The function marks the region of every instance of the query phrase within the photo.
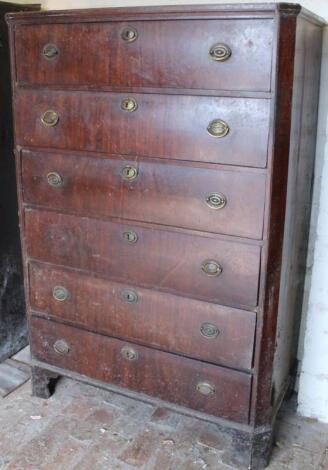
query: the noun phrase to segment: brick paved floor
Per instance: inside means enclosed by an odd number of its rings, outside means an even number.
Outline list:
[[[57,386],[56,392],[48,401],[30,397],[30,381],[4,399],[0,399],[0,470],[170,470],[227,470],[232,468],[225,464],[225,442],[215,434],[215,426],[102,390],[67,379],[62,379]],[[270,470],[297,470],[328,469],[328,426],[296,416],[290,403],[279,416],[279,431]]]

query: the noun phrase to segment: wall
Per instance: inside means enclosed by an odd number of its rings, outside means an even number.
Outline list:
[[[298,399],[299,403],[298,411],[305,416],[314,417],[328,423],[328,188],[327,184],[328,178],[328,122],[327,118],[328,102],[328,31],[327,27],[324,36],[322,69],[321,78],[321,89],[317,145],[317,153],[315,187],[312,212],[311,239],[308,256],[308,272],[306,287],[303,317],[302,333],[299,348],[299,357],[303,358],[301,368]],[[328,17],[328,4],[325,8]]]
[[[204,4],[235,3],[264,3],[266,0],[228,0],[224,1],[218,0],[42,0],[38,2],[37,0],[28,0],[26,1],[22,0],[16,1],[18,3],[42,3],[42,7],[45,9],[60,9],[79,8],[127,6],[148,5],[161,5],[184,4]],[[300,3],[305,7],[322,16],[326,15],[328,20],[328,4],[327,0],[309,0],[297,1],[289,0],[289,3]],[[270,3],[274,3],[276,0],[270,0]]]
[[[320,107],[318,130],[316,169],[313,204],[310,242],[308,260],[308,265],[299,352],[299,357],[301,361],[299,387],[299,412],[307,416],[317,418],[328,423],[328,186],[324,184],[328,179],[328,124],[327,120],[328,100],[328,28],[325,33],[323,55]],[[189,4],[206,3],[247,3],[252,0],[190,0],[107,0],[41,0],[42,8],[47,9],[57,9],[149,5]],[[299,0],[302,5],[328,21],[328,0]],[[36,3],[38,0],[28,0],[19,3]]]

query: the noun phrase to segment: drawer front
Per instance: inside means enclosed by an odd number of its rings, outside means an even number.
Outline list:
[[[17,77],[18,83],[45,85],[80,85],[89,86],[165,87],[199,89],[247,90],[266,91],[270,89],[271,62],[273,37],[273,20],[218,20],[194,21],[138,21],[130,23],[112,22],[107,23],[55,24],[21,26],[17,28],[15,33]],[[224,60],[214,60],[215,57]]]
[[[174,352],[210,362],[241,369],[251,369],[252,363],[256,313],[224,307],[213,304],[108,281],[73,271],[33,263],[29,265],[30,303],[33,310],[65,320],[94,331]]]
[[[16,113],[15,117],[17,144],[23,146],[105,152],[112,154],[136,155],[194,161],[264,167],[266,166],[269,128],[269,100],[259,99],[227,98],[148,94],[96,93],[41,91],[18,89],[15,100]]]
[[[88,332],[38,318],[32,318],[30,324],[30,333],[32,354],[34,358],[52,365],[73,371],[95,379],[121,386],[204,412],[247,424],[250,398],[251,375],[227,369],[171,354],[162,352],[119,340]]]
[[[123,156],[119,158],[98,158],[91,155],[87,157],[62,154],[49,154],[42,152],[23,152],[22,165],[22,174],[24,201],[30,203],[56,209],[73,211],[81,214],[137,220],[175,226],[260,239],[262,235],[265,189],[265,174],[249,170],[233,171],[192,167],[185,164],[177,164],[139,159],[127,160]]]
[[[220,240],[213,238],[142,227],[116,223],[83,217],[26,209],[25,214],[25,237],[28,256],[35,259],[90,271],[117,281],[135,284],[224,304],[256,306],[257,296],[260,258],[260,247],[254,245]]]

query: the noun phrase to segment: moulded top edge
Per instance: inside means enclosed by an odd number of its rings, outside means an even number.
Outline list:
[[[112,21],[134,19],[151,19],[200,18],[241,17],[256,17],[260,16],[269,17],[273,17],[278,14],[283,15],[298,15],[302,9],[299,4],[277,3],[250,3],[248,4],[220,4],[178,5],[156,6],[117,7],[85,9],[41,11],[37,12],[28,12],[8,13],[5,19],[10,23],[69,22],[77,21],[81,22],[100,21]]]

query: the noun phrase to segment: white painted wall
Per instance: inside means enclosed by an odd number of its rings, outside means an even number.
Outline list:
[[[317,151],[316,169],[308,265],[299,353],[301,364],[299,386],[299,412],[306,416],[316,418],[328,422],[328,183],[328,122],[327,118],[328,102],[328,27],[325,32],[323,55],[323,60]],[[249,3],[251,0],[110,0],[40,0],[23,0],[19,3],[41,3],[43,9],[58,9],[150,5],[237,3]],[[299,3],[328,21],[328,0],[302,0],[298,1],[288,0],[294,3]],[[265,0],[252,0],[259,3]]]
[[[326,28],[324,36],[323,59],[322,66],[317,148],[315,191],[313,203],[310,244],[308,256],[308,275],[306,284],[305,301],[303,311],[303,322],[299,348],[299,357],[302,358],[298,399],[299,403],[298,410],[300,414],[310,417],[314,417],[328,423],[328,184],[328,121],[327,117],[328,103],[328,28]],[[328,1],[324,12],[328,17]]]

